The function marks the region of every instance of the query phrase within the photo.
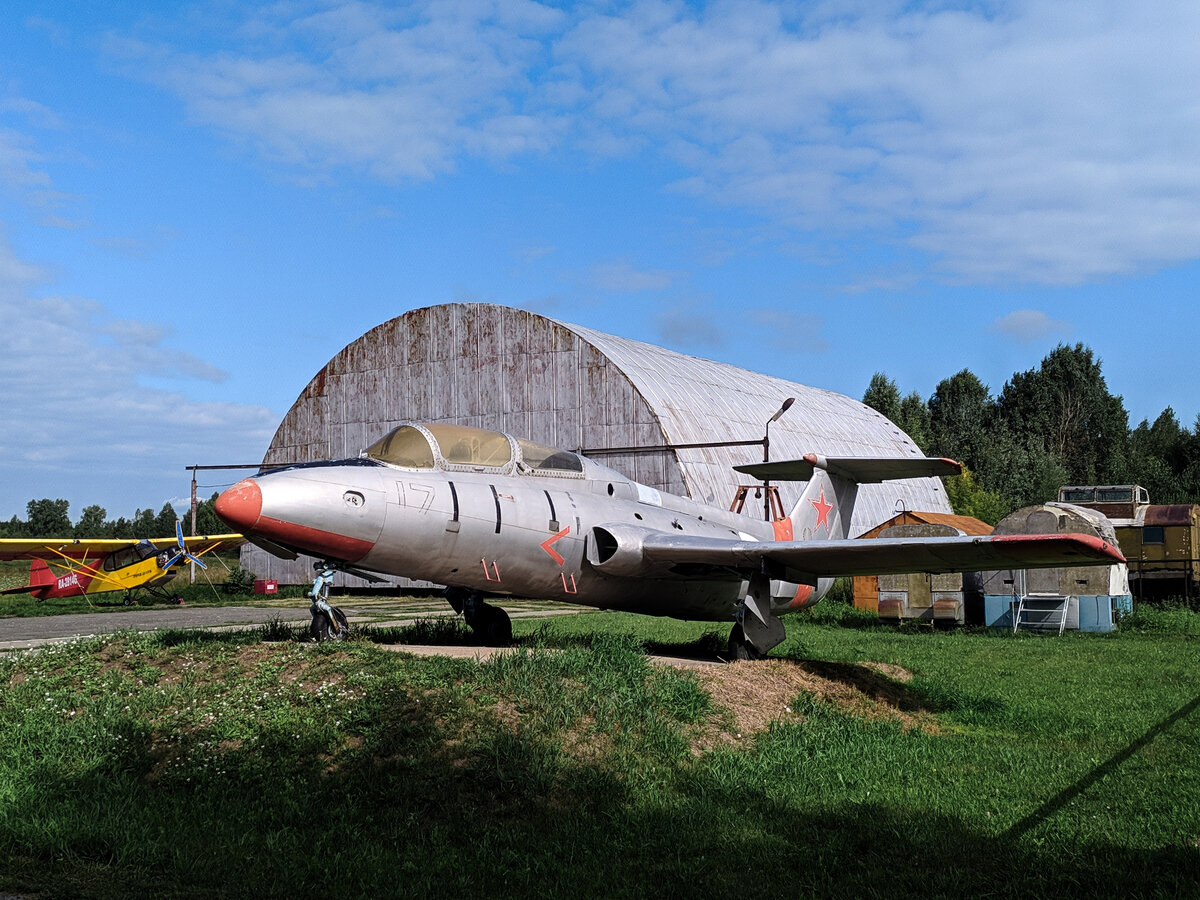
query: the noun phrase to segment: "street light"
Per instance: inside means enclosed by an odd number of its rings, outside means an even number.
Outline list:
[[[795,402],[795,397],[789,397],[766,423],[763,441],[763,462],[768,463],[770,458],[769,443],[769,430],[770,424],[778,420]],[[770,481],[764,478],[764,514],[767,521],[771,521],[770,486]]]

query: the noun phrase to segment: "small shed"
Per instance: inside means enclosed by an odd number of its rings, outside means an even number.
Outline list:
[[[1131,612],[1132,604],[1127,565],[1119,564],[1110,566],[1067,566],[1022,570],[1005,570],[983,573],[985,623],[990,626],[1017,629],[1048,630],[1112,631],[1120,615]],[[1107,516],[1096,510],[1063,502],[1052,502],[1019,509],[1005,517],[995,528],[996,534],[1083,534],[1100,538],[1117,547],[1114,525]]]
[[[981,581],[976,573],[949,573],[937,575],[913,573],[881,576],[855,576],[852,581],[853,604],[856,608],[876,611],[882,619],[918,619],[960,624],[983,622]],[[889,537],[925,537],[991,534],[992,526],[973,517],[936,512],[904,511],[863,534],[862,539]]]

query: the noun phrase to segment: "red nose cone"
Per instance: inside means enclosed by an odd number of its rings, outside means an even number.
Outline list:
[[[233,527],[244,533],[252,532],[260,518],[262,510],[262,492],[256,481],[252,479],[245,479],[222,493],[215,502],[214,507],[217,514]]]

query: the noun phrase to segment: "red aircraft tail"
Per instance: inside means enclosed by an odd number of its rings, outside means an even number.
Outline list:
[[[57,579],[52,571],[45,561],[36,558],[31,561],[29,583],[23,586],[1,590],[0,594],[4,595],[22,593],[30,593],[38,599],[44,599],[47,595],[57,584]]]
[[[31,559],[29,582],[29,591],[36,596],[47,594],[49,590],[57,586],[57,578],[49,566],[43,559]]]

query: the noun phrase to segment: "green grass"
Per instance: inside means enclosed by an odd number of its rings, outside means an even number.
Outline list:
[[[408,656],[362,640],[333,645],[260,641],[269,629],[219,635],[180,631],[86,641],[0,659],[0,891],[36,891],[41,896],[765,896],[1196,896],[1200,894],[1200,643],[1195,613],[1147,612],[1119,634],[1054,637],[837,625],[838,613],[790,619],[782,656],[833,684],[868,684],[866,662],[904,667],[913,679],[889,684],[888,695],[926,727],[906,728],[893,718],[863,716],[827,693],[800,693],[770,729],[734,740],[732,714],[716,705],[695,673],[651,664],[643,651],[708,653],[725,635],[713,626],[608,613],[514,621],[518,649],[485,661]]]

